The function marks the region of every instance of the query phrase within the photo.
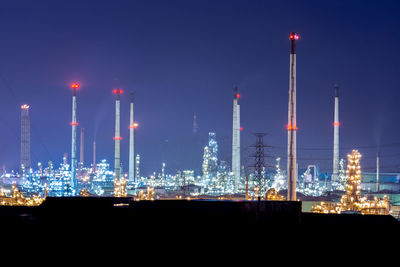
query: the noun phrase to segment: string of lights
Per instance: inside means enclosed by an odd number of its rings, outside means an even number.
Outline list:
[[[400,142],[392,142],[394,143],[390,143],[379,145],[371,145],[355,146],[357,150],[358,149],[376,149],[378,150],[382,148],[398,147],[400,146]],[[298,147],[297,150],[326,150],[330,151],[334,149],[332,148],[312,147],[311,147]],[[271,146],[272,149],[282,149],[286,150],[288,148],[284,146]],[[347,150],[351,150],[355,147],[341,147],[341,149]]]

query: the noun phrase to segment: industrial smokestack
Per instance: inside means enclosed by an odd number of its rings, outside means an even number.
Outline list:
[[[20,159],[21,169],[24,172],[31,167],[30,143],[30,121],[29,110],[30,106],[26,104],[25,104],[21,106],[21,152]],[[23,172],[22,175],[24,174]]]
[[[77,89],[81,86],[76,82],[71,85],[73,91],[72,106],[72,120],[71,124],[72,128],[71,157],[71,185],[72,189],[76,192],[78,188],[77,187],[76,170],[77,166],[76,149],[76,129],[78,124],[76,120],[76,110],[77,106],[76,101],[76,93]]]
[[[377,153],[376,166],[376,184],[377,192],[379,192],[380,188],[379,184],[380,172],[380,152]]]
[[[287,199],[291,201],[296,201],[296,184],[297,172],[296,167],[297,163],[296,154],[296,132],[297,128],[296,119],[296,40],[300,39],[296,33],[292,32],[289,38],[290,40],[290,70],[289,93],[288,120],[287,131],[288,129],[288,160],[287,164],[288,180],[288,192]]]
[[[232,140],[232,170],[234,178],[234,182],[235,190],[237,191],[239,186],[240,178],[240,107],[239,103],[240,95],[238,92],[238,88],[236,87],[234,88],[233,111],[233,117]]]
[[[134,167],[135,159],[134,152],[135,154],[134,147],[135,137],[134,130],[135,132],[134,117],[134,110],[133,93],[131,93],[130,112],[130,121],[129,130],[130,134],[129,149],[129,183],[133,183],[134,181],[135,171]]]
[[[339,128],[340,124],[339,119],[339,89],[338,85],[335,85],[335,94],[334,115],[334,124],[333,122],[334,128],[334,137],[333,158],[333,169],[332,182],[337,182],[338,178],[339,164]]]
[[[197,119],[196,111],[195,113],[194,111],[193,118],[193,133],[196,134],[198,130]]]
[[[84,128],[81,128],[80,135],[80,165],[79,163],[80,167],[81,168],[82,168],[84,164]]]
[[[116,96],[116,100],[115,127],[115,134],[114,138],[115,146],[114,165],[115,179],[120,179],[120,140],[122,139],[120,135],[120,95],[124,92],[120,89],[114,89],[113,92]]]
[[[96,143],[94,140],[93,145],[93,172],[94,174],[97,170],[96,155]]]

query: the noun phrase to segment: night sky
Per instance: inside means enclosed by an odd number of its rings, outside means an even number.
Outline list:
[[[272,147],[265,150],[268,155],[282,157],[282,167],[286,168],[288,84],[289,86],[289,35],[293,30],[301,35],[297,48],[297,136],[299,167],[304,168],[309,164],[318,163],[322,171],[330,172],[332,168],[334,83],[340,85],[340,156],[344,157],[353,148],[358,148],[363,155],[362,170],[373,171],[375,167],[375,154],[380,148],[382,171],[400,171],[400,106],[400,52],[400,1],[233,1],[150,1],[73,1],[35,1],[3,0],[0,5],[0,91],[0,164],[6,166],[7,170],[19,168],[20,104],[31,105],[32,163],[52,161],[58,165],[64,153],[71,151],[71,83],[78,80],[81,85],[78,94],[78,126],[85,128],[85,162],[91,163],[93,139],[97,142],[97,159],[107,158],[113,166],[114,106],[113,88],[125,89],[121,99],[121,144],[122,162],[127,172],[129,133],[129,91],[135,93],[135,120],[140,124],[136,136],[136,152],[142,155],[142,175],[161,170],[161,162],[166,161],[168,173],[174,173],[176,169],[201,169],[203,149],[210,131],[216,132],[220,148],[220,158],[230,164],[233,86],[237,85],[241,93],[242,163],[249,166],[253,161],[247,157],[253,151],[248,146],[255,142],[254,132],[267,132],[264,142]],[[197,112],[198,134],[192,134],[193,112]]]

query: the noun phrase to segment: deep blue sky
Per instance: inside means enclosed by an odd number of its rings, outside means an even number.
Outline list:
[[[140,124],[137,134],[137,152],[142,155],[144,174],[160,170],[162,161],[166,161],[169,174],[176,169],[197,169],[201,168],[202,152],[209,131],[215,131],[220,145],[220,158],[230,163],[232,114],[232,87],[237,84],[241,94],[243,164],[251,164],[245,157],[252,150],[245,148],[255,141],[252,132],[269,132],[264,142],[275,147],[269,151],[271,155],[285,157],[289,66],[289,33],[296,30],[301,36],[297,49],[298,148],[319,148],[323,150],[298,150],[299,168],[318,161],[324,170],[330,171],[333,137],[333,84],[340,84],[341,158],[353,147],[361,147],[364,170],[373,170],[376,146],[381,146],[384,171],[399,170],[399,156],[400,109],[399,105],[400,41],[399,1],[199,1],[72,1],[31,1],[5,0],[0,3],[0,91],[0,164],[5,164],[8,169],[19,167],[20,104],[27,103],[31,105],[32,140],[32,162],[52,160],[60,164],[64,152],[70,153],[71,90],[68,85],[76,80],[82,84],[78,94],[78,123],[86,132],[86,162],[91,161],[92,140],[97,139],[98,159],[105,158],[113,162],[114,98],[111,91],[118,86],[126,91],[122,98],[122,162],[127,166],[128,151],[129,91],[135,92],[135,118]],[[192,135],[193,112],[197,113],[199,129],[197,136]]]

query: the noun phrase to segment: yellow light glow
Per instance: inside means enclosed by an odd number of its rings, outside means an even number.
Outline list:
[[[351,154],[348,155],[347,180],[346,193],[341,198],[340,203],[322,202],[313,206],[311,212],[318,213],[341,213],[344,211],[352,211],[359,212],[362,214],[378,214],[385,215],[390,214],[390,203],[389,198],[385,195],[382,199],[374,198],[374,200],[370,201],[365,197],[361,197],[361,168],[360,164],[361,154],[357,150],[353,150]]]

